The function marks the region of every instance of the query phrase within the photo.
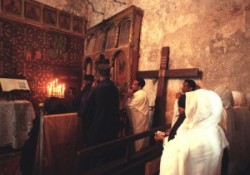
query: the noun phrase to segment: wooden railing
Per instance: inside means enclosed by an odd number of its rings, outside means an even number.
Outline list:
[[[144,166],[145,163],[156,158],[161,156],[162,150],[162,143],[156,143],[153,139],[154,133],[159,130],[163,131],[171,127],[169,125],[165,125],[149,130],[139,134],[128,136],[112,141],[108,142],[95,146],[80,150],[78,152],[77,175],[85,175],[96,174],[94,175],[103,174],[126,174],[136,167],[140,166]],[[81,160],[97,152],[113,149],[119,148],[120,147],[124,147],[124,155],[115,160],[109,162],[105,162],[105,164],[94,168],[86,172],[81,172],[81,166],[85,166]],[[150,145],[146,148],[138,152],[131,151],[134,143],[134,141],[145,137],[150,137],[151,141]]]

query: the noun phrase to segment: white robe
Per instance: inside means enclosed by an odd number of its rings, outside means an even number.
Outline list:
[[[147,94],[144,90],[139,90],[135,92],[132,97],[127,100],[126,105],[126,110],[128,114],[129,119],[132,127],[133,133],[133,134],[137,134],[145,131],[149,129],[150,122],[149,119],[149,103],[148,99]],[[141,139],[135,142],[135,150],[138,151],[148,145],[149,139],[147,138],[143,139]]]
[[[218,124],[220,120],[221,116],[222,108],[222,103],[219,96],[214,92],[202,89],[186,93],[186,107],[185,111],[186,115],[186,118],[183,123],[178,130],[176,135],[174,139],[168,142],[165,138],[164,144],[164,148],[161,159],[160,168],[160,175],[219,175],[221,172],[221,165],[223,150],[228,144],[225,136],[223,131]]]

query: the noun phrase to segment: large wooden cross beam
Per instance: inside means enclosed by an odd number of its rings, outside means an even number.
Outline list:
[[[166,105],[166,89],[168,81],[167,80],[171,78],[195,78],[199,77],[199,70],[198,68],[184,69],[173,69],[169,70],[168,68],[169,58],[169,47],[163,47],[161,53],[161,57],[160,70],[148,71],[138,71],[136,75],[137,77],[146,78],[157,78],[158,80],[157,95],[156,93],[155,107],[153,125],[155,127],[166,123],[165,119]]]

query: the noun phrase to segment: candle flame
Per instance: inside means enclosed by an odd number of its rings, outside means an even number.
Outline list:
[[[53,97],[51,96],[55,97],[64,98],[65,86],[65,84],[60,84],[59,85],[58,80],[56,77],[56,79],[48,83],[47,88],[47,96],[49,97]]]

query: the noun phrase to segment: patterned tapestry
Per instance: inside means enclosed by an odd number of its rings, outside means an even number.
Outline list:
[[[37,27],[22,23],[11,21],[0,17],[0,75],[23,75],[28,80],[31,90],[31,100],[36,110],[39,103],[44,102],[46,95],[46,91],[47,83],[51,81],[55,78],[57,78],[66,85],[66,93],[68,92],[73,97],[79,90],[81,82],[81,61],[83,53],[83,45],[84,39],[76,36],[62,33]]]

